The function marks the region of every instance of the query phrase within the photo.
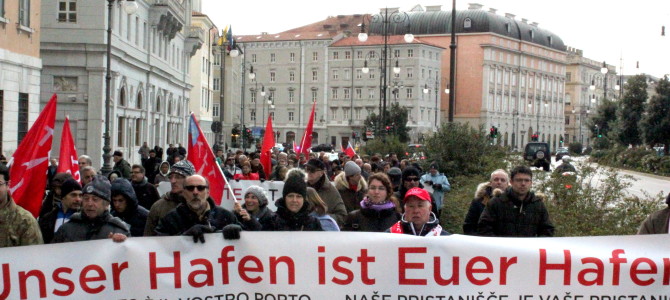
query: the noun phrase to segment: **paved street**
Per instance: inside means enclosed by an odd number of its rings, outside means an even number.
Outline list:
[[[632,177],[629,181],[632,185],[627,189],[626,189],[629,194],[643,198],[646,196],[655,196],[660,193],[664,196],[670,191],[670,177],[659,176],[638,172],[626,170],[618,169],[618,174],[623,175],[628,175]],[[579,170],[581,165],[585,163],[586,157],[576,157],[574,163]],[[596,183],[602,182],[606,175],[601,172],[596,174],[594,178]],[[552,161],[552,170],[560,164]],[[595,166],[598,164],[590,163],[591,165]]]

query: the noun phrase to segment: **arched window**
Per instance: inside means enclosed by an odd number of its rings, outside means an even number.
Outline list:
[[[126,106],[126,96],[125,87],[123,87],[120,89],[119,100],[119,106]]]
[[[143,101],[143,97],[141,91],[140,94],[139,92],[137,96],[136,107],[138,109],[142,109]]]
[[[295,139],[295,133],[292,131],[290,131],[286,133],[286,143],[292,143]]]
[[[472,20],[469,18],[465,18],[463,25],[464,28],[468,29],[472,27]]]
[[[172,99],[171,99],[169,100],[168,101],[168,107],[167,114],[171,114],[172,112]]]
[[[161,111],[161,102],[162,100],[160,96],[159,95],[156,99],[156,112],[160,113]]]

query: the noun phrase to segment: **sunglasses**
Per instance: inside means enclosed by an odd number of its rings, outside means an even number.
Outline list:
[[[184,187],[185,189],[192,192],[193,191],[197,188],[197,190],[201,192],[208,188],[208,186],[204,185],[189,185]]]
[[[417,181],[421,180],[417,177],[407,177],[409,178],[405,178],[404,181]]]

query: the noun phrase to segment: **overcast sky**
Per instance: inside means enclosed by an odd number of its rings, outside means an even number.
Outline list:
[[[540,27],[559,35],[566,45],[583,50],[585,57],[617,66],[617,73],[623,57],[623,73],[627,75],[637,73],[636,62],[640,64],[639,72],[660,76],[670,73],[670,0],[646,0],[624,1],[588,0],[556,0],[552,1],[534,0],[458,0],[457,10],[468,9],[468,3],[479,3],[484,5],[484,9],[495,8],[500,16],[506,13],[515,14],[517,20],[525,18],[532,22],[538,22]],[[232,25],[234,35],[255,34],[262,32],[275,33],[316,22],[338,14],[377,13],[381,7],[398,7],[405,12],[416,5],[443,5],[442,10],[451,10],[451,1],[429,1],[425,2],[401,0],[347,0],[325,1],[314,0],[276,1],[258,1],[254,0],[240,1],[203,0],[203,13],[207,14],[219,28],[224,28],[228,24]],[[666,37],[661,36],[661,25],[668,27]]]

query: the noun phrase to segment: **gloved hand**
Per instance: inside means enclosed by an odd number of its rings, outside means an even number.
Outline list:
[[[233,240],[240,239],[240,232],[242,231],[242,227],[236,224],[229,224],[224,227],[222,231],[224,239],[229,240]]]
[[[440,184],[433,184],[433,188],[436,190],[441,191],[442,189],[442,185]]]
[[[214,232],[214,228],[213,228],[209,226],[200,224],[196,224],[183,233],[183,235],[193,236],[193,242],[196,243],[199,241],[203,243],[205,243],[204,234],[206,233],[210,233]]]

